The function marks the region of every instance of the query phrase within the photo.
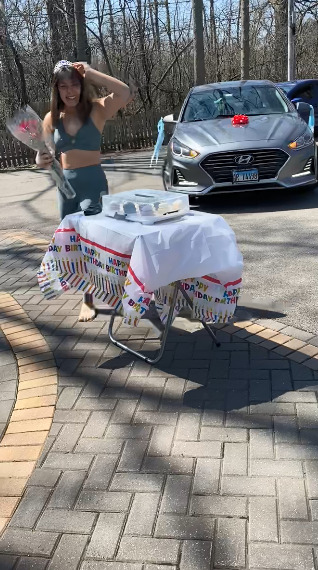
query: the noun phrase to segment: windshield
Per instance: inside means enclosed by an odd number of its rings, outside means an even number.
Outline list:
[[[208,120],[220,117],[231,117],[238,114],[255,115],[262,115],[286,113],[289,112],[289,107],[279,92],[274,86],[266,85],[262,86],[244,85],[244,86],[224,88],[212,88],[208,90],[191,94],[184,111],[182,121],[188,122]]]

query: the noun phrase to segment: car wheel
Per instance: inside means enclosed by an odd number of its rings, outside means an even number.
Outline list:
[[[168,191],[165,179],[165,172],[167,161],[168,160],[165,160],[162,168],[162,179],[165,192],[166,191]]]

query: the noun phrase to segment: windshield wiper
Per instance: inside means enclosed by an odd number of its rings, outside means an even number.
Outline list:
[[[204,118],[197,118],[190,121],[183,121],[189,123],[201,121],[212,120],[219,118],[229,118],[235,116],[232,114],[222,114],[220,115],[212,116],[208,118],[202,119]]]

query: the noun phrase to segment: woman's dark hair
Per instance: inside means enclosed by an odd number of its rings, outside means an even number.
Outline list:
[[[92,107],[92,96],[82,75],[73,67],[63,67],[54,74],[52,83],[51,100],[50,109],[51,113],[52,127],[55,128],[60,117],[60,112],[64,109],[64,104],[59,94],[58,85],[60,81],[67,79],[79,81],[81,87],[81,91],[79,103],[77,107],[78,114],[81,120],[85,123],[91,113]]]

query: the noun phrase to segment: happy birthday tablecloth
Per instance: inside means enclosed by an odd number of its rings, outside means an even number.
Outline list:
[[[191,212],[181,218],[149,225],[106,217],[103,213],[87,218],[81,213],[66,216],[56,231],[42,262],[38,275],[39,286],[46,298],[50,299],[72,288],[93,294],[95,301],[103,301],[124,314],[126,324],[136,325],[148,308],[150,302],[154,297],[162,322],[166,319],[171,302],[174,281],[179,280],[193,302],[193,318],[213,322],[227,322],[234,314],[241,287],[243,263],[234,232],[221,216],[197,212]],[[176,306],[176,313],[184,306],[185,300],[179,291]]]

